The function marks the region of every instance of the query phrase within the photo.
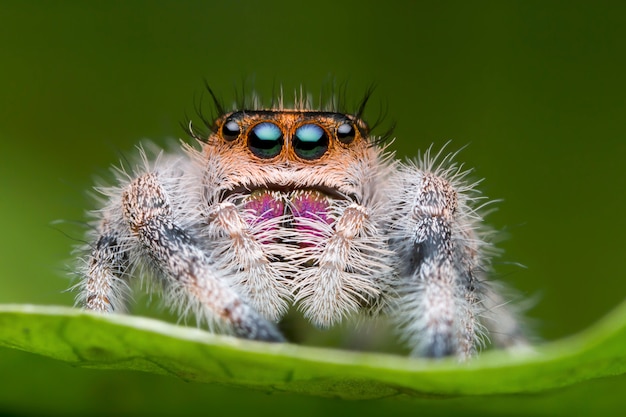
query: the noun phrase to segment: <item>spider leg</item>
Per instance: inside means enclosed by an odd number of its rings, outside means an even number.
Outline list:
[[[91,249],[91,254],[83,270],[84,279],[79,283],[80,291],[77,301],[88,309],[94,311],[103,312],[124,311],[126,307],[125,300],[129,291],[126,272],[129,266],[128,248],[119,232],[113,229],[107,220],[100,224],[99,236]]]
[[[195,310],[197,317],[244,338],[269,341],[284,341],[279,331],[241,298],[224,277],[224,273],[216,268],[210,254],[206,253],[189,233],[175,222],[172,207],[164,188],[160,182],[156,172],[143,174],[131,181],[121,192],[121,210],[123,218],[118,227],[124,230],[126,244],[121,246],[113,241],[111,233],[102,235],[97,242],[109,242],[108,246],[96,244],[90,263],[96,266],[89,269],[81,298],[86,301],[86,308],[102,311],[111,311],[115,303],[107,303],[107,295],[115,291],[116,281],[114,277],[128,272],[128,268],[148,264],[165,285],[166,295],[174,304],[178,303],[182,310]],[[130,266],[126,260],[129,246],[137,253],[130,257]]]
[[[414,355],[433,357],[455,356],[464,359],[474,355],[482,342],[484,329],[478,320],[480,309],[480,294],[476,291],[477,275],[484,264],[481,247],[486,244],[475,233],[477,214],[467,206],[467,193],[473,188],[462,185],[460,171],[455,168],[430,170],[410,164],[399,168],[391,195],[391,207],[395,208],[391,227],[392,245],[399,256],[399,284],[397,288],[398,298],[393,314],[401,329],[403,337],[411,347]]]

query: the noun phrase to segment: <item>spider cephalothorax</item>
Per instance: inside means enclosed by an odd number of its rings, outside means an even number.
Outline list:
[[[212,329],[246,338],[271,341],[284,340],[274,323],[280,320],[290,305],[296,305],[314,325],[329,327],[346,317],[363,312],[387,315],[416,355],[437,356],[455,355],[462,359],[474,354],[488,333],[497,344],[509,346],[525,343],[516,319],[485,279],[490,266],[482,219],[474,207],[481,198],[462,170],[448,156],[438,162],[427,152],[416,162],[399,162],[381,145],[358,114],[303,109],[303,107],[237,110],[221,114],[213,123],[210,135],[198,139],[199,148],[184,144],[183,151],[161,154],[153,164],[147,160],[132,173],[120,175],[117,185],[103,190],[107,203],[96,213],[96,232],[89,238],[94,242],[81,273],[79,301],[89,309],[106,312],[124,310],[127,287],[139,267],[150,272],[162,286],[166,302],[185,313],[192,312]]]

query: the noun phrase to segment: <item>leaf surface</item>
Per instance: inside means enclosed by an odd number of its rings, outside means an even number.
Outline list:
[[[257,342],[212,334],[199,329],[179,326],[152,319],[123,315],[101,315],[70,308],[26,305],[0,305],[0,345],[54,358],[81,367],[102,369],[133,370],[170,375],[188,381],[207,383],[224,383],[229,385],[318,396],[357,399],[383,398],[402,394],[420,396],[468,396],[533,393],[571,385],[586,380],[626,373],[626,303],[592,327],[575,336],[538,346],[532,351],[522,352],[488,351],[469,363],[460,364],[451,359],[438,361],[409,358],[385,354],[359,353],[339,350]]]

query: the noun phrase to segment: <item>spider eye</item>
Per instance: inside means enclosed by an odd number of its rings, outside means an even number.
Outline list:
[[[324,129],[315,124],[306,124],[297,128],[295,132],[295,136],[293,140],[293,144],[294,150],[297,156],[303,159],[312,160],[320,158],[328,149],[329,138]]]
[[[281,152],[282,144],[282,132],[279,127],[272,123],[268,122],[263,122],[253,127],[248,136],[248,146],[254,155],[266,159],[275,157]]]
[[[239,137],[241,130],[238,123],[232,120],[225,122],[222,128],[222,137],[227,141],[233,141]]]
[[[340,142],[345,144],[349,144],[354,140],[355,136],[355,131],[354,126],[350,123],[344,123],[338,127],[337,132],[337,137]]]

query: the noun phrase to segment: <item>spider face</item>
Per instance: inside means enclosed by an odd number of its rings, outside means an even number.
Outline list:
[[[361,273],[367,269],[376,270],[382,278],[390,273],[391,267],[381,264],[371,268],[364,266],[373,250],[385,253],[384,238],[377,225],[370,224],[369,215],[361,210],[346,210],[352,205],[359,205],[373,198],[371,183],[381,176],[380,151],[370,143],[367,124],[354,116],[340,113],[294,110],[238,111],[224,115],[215,122],[213,131],[203,147],[203,158],[211,167],[204,170],[204,181],[214,185],[205,189],[203,206],[211,208],[208,215],[209,219],[219,219],[225,204],[231,204],[239,219],[245,222],[252,239],[240,238],[234,248],[230,242],[231,233],[240,234],[225,223],[213,220],[211,240],[237,253],[240,244],[249,246],[263,245],[258,249],[275,270],[273,302],[267,303],[267,289],[250,291],[247,285],[251,278],[240,280],[240,289],[268,317],[279,320],[290,303],[298,302],[309,319],[319,326],[328,327],[383,293],[382,286]],[[320,289],[311,290],[319,285],[309,274],[338,262],[347,263],[347,257],[355,258],[352,264],[341,267],[345,280],[340,289],[325,293]],[[353,223],[351,233],[359,233],[364,226],[377,230],[360,239],[344,241],[342,235],[336,233],[336,228],[347,222]],[[231,269],[236,262],[225,255],[218,263],[229,260],[223,269]],[[242,249],[239,261],[247,259],[249,253]],[[319,299],[323,294],[325,306],[321,308]]]
[[[366,123],[351,115],[339,113],[295,110],[287,111],[238,111],[227,114],[215,121],[213,132],[208,139],[204,148],[206,159],[215,162],[221,179],[211,178],[210,182],[219,184],[208,198],[208,206],[220,201],[229,201],[239,208],[249,225],[275,231],[277,235],[263,240],[301,248],[315,245],[307,240],[325,234],[322,229],[334,223],[339,215],[337,207],[368,198],[367,181],[360,183],[354,176],[359,174],[346,175],[350,169],[363,169],[369,160],[372,166],[378,164],[379,152],[369,141],[369,129]],[[286,228],[302,234],[297,235],[286,233]],[[314,224],[317,219],[321,224]]]
[[[345,318],[365,312],[387,318],[415,355],[469,357],[476,352],[489,329],[496,344],[513,345],[525,343],[516,319],[485,279],[489,271],[488,244],[474,203],[482,198],[449,155],[439,161],[427,151],[417,162],[399,162],[372,138],[367,124],[355,115],[325,111],[279,109],[234,110],[215,119],[210,137],[198,141],[200,149],[185,145],[182,151],[161,155],[153,164],[143,155],[145,165],[119,177],[117,184],[103,191],[108,203],[94,214],[94,231],[81,275],[79,302],[88,309],[105,312],[124,311],[127,287],[138,269],[150,271],[163,290],[165,302],[184,314],[191,312],[213,331],[227,332],[240,337],[270,341],[284,341],[275,324],[293,304],[316,326],[329,327]]]
[[[220,159],[225,161],[224,181],[219,184],[221,192],[228,194],[261,189],[284,192],[305,189],[312,189],[334,197],[356,199],[362,198],[355,180],[344,175],[346,169],[377,157],[369,141],[369,129],[366,123],[354,116],[340,113],[308,111],[238,111],[227,114],[215,121],[213,132],[207,140],[204,151],[209,159]]]

